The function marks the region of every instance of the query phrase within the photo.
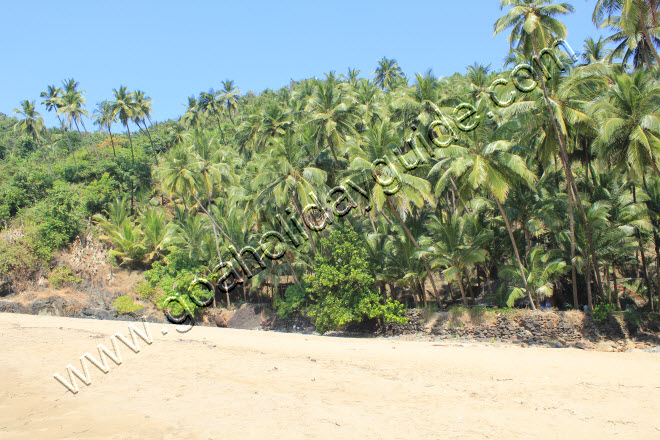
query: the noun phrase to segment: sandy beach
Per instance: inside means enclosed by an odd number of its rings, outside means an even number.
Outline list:
[[[118,366],[108,358],[109,371],[106,375],[88,361],[89,387],[77,379],[79,391],[75,396],[52,376],[56,372],[68,380],[67,363],[82,371],[79,358],[86,352],[99,359],[97,345],[101,343],[112,350],[111,335],[120,332],[130,340],[127,322],[90,320],[0,313],[0,348],[6,354],[0,361],[0,438],[7,439],[374,439],[521,439],[610,438],[643,439],[660,438],[660,355],[646,352],[610,353],[572,349],[523,348],[512,345],[421,342],[374,338],[360,339],[199,327],[180,335],[173,325],[148,324],[154,342],[147,344],[139,338],[140,353],[135,353],[117,339],[123,362]]]

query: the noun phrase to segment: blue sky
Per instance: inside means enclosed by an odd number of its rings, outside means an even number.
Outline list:
[[[81,82],[90,112],[97,103],[112,96],[112,89],[125,84],[130,90],[142,89],[153,99],[154,121],[176,118],[183,113],[187,96],[220,86],[222,79],[233,79],[242,92],[281,88],[294,79],[321,77],[332,69],[341,74],[351,67],[361,70],[361,76],[369,76],[383,56],[395,58],[408,76],[431,69],[439,76],[448,76],[475,62],[488,63],[499,69],[509,49],[505,34],[493,38],[493,24],[502,14],[497,0],[431,1],[283,1],[279,2],[159,1],[77,1],[57,2],[50,1],[4,3],[0,17],[0,38],[3,42],[0,73],[0,112],[11,115],[22,99],[41,101],[38,94],[49,84],[61,85],[63,79],[72,77]],[[576,13],[563,19],[569,31],[568,41],[575,51],[581,51],[584,38],[601,34],[589,20],[596,0],[573,0]],[[40,107],[48,126],[56,125],[57,119]]]

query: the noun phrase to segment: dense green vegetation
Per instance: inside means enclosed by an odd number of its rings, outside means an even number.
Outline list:
[[[173,289],[182,295],[195,276],[204,276],[224,291],[216,298],[226,303],[270,299],[282,314],[306,311],[323,331],[368,318],[397,320],[405,305],[488,303],[501,306],[521,304],[534,308],[551,297],[558,308],[603,305],[599,310],[624,309],[626,296],[645,301],[649,310],[657,309],[660,280],[660,104],[658,3],[638,0],[598,0],[593,23],[612,31],[611,38],[584,42],[582,59],[575,63],[557,48],[558,62],[542,53],[567,35],[560,18],[573,10],[569,4],[549,1],[502,0],[503,15],[494,25],[495,33],[510,33],[511,49],[502,72],[477,63],[447,78],[438,78],[430,71],[407,78],[395,60],[382,58],[371,81],[352,68],[346,74],[327,73],[324,78],[294,81],[279,90],[242,94],[232,81],[188,99],[187,109],[178,121],[152,124],[150,99],[141,91],[130,92],[123,85],[93,111],[98,133],[87,132],[84,94],[74,80],[63,81],[63,89],[51,86],[41,94],[46,111],[56,112],[60,126],[46,130],[35,101],[23,101],[17,111],[19,120],[0,115],[0,220],[5,228],[22,228],[17,238],[0,240],[0,274],[21,273],[48,262],[54,250],[68,245],[92,216],[111,248],[115,264],[149,271],[140,294],[162,306]],[[263,257],[263,267],[252,257],[237,262],[237,252],[248,247]],[[261,245],[267,230],[282,233],[278,246]],[[262,256],[280,250],[286,242],[286,254],[277,260]]]

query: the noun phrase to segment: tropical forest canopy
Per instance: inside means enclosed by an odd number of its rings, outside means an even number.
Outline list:
[[[408,78],[394,59],[382,58],[369,79],[355,69],[291,83],[277,90],[243,94],[231,79],[188,99],[186,112],[177,120],[152,124],[152,102],[145,92],[120,86],[94,107],[86,103],[80,83],[69,78],[18,104],[15,115],[0,115],[0,228],[21,232],[0,241],[0,273],[6,276],[47,267],[54,254],[89,228],[96,228],[112,250],[113,264],[147,271],[146,295],[163,308],[164,292],[184,288],[198,275],[224,288],[218,302],[271,300],[280,313],[306,312],[324,330],[367,318],[399,319],[403,306],[455,303],[537,307],[550,300],[558,308],[579,308],[607,304],[619,309],[642,301],[649,310],[656,309],[660,286],[660,152],[659,1],[598,0],[593,15],[594,25],[609,31],[609,38],[585,41],[577,61],[555,44],[568,35],[561,19],[574,10],[570,4],[544,0],[501,0],[502,16],[494,20],[494,34],[508,34],[511,46],[502,71],[477,63],[445,79],[427,71]],[[245,258],[247,269],[236,260],[237,251],[250,247],[259,253],[281,251],[286,242],[286,256],[276,259]],[[279,231],[286,240],[263,245],[266,231]],[[59,126],[46,130],[42,113],[56,113]],[[338,208],[351,210],[344,216],[334,215]],[[548,48],[557,58],[541,55]]]

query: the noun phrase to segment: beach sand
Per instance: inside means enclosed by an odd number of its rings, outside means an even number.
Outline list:
[[[109,371],[106,375],[87,361],[92,383],[88,386],[77,380],[79,392],[74,395],[52,377],[57,372],[68,381],[67,363],[81,370],[80,356],[87,352],[98,359],[97,343],[112,349],[110,336],[118,331],[128,337],[128,322],[90,320],[0,313],[0,439],[424,439],[660,439],[660,354],[641,352],[611,353],[573,349],[524,348],[515,345],[473,344],[449,341],[440,343],[378,338],[359,339],[200,327],[180,335],[173,325],[148,324],[154,341],[150,345],[138,338],[141,352],[135,353],[117,340],[123,361],[119,366],[108,359]]]

